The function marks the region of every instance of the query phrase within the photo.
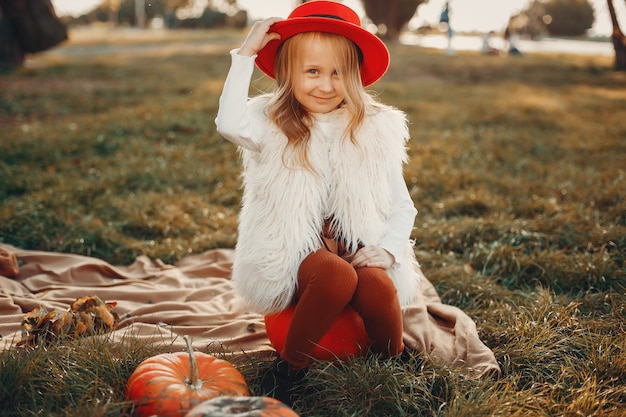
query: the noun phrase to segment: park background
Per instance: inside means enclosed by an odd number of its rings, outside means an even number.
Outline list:
[[[507,0],[503,1],[491,0],[453,1],[451,2],[454,12],[454,24],[458,31],[486,31],[491,30],[502,31],[509,17],[521,11],[532,0]],[[248,11],[249,19],[260,19],[272,16],[286,17],[297,2],[296,0],[277,0],[271,1],[249,0],[237,0],[239,7]],[[102,0],[52,0],[58,14],[62,16],[68,15],[77,16],[88,12],[102,3]],[[608,37],[612,31],[606,0],[591,0],[596,18],[593,26],[590,31],[590,36],[601,36]],[[433,24],[437,23],[446,0],[431,0],[420,6],[412,25],[418,27],[427,24]],[[363,16],[363,7],[359,0],[347,0],[343,2]],[[616,10],[621,19],[626,18],[626,5],[620,2],[615,3]]]

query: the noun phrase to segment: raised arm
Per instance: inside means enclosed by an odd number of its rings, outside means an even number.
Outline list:
[[[280,38],[279,34],[272,32],[268,32],[272,24],[281,18],[270,18],[255,23],[240,48],[231,52],[232,61],[219,102],[218,114],[215,120],[218,132],[228,140],[239,146],[255,151],[259,151],[259,146],[256,140],[253,124],[246,112],[247,106],[249,85],[254,69],[254,62],[257,52],[265,46],[269,41]]]

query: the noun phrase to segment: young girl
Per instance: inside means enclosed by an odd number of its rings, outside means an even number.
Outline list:
[[[283,350],[263,382],[264,393],[291,404],[292,386],[309,364],[311,351],[343,310],[350,305],[360,314],[372,343],[371,351],[384,357],[392,357],[403,353],[403,325],[401,308],[411,302],[420,276],[409,239],[416,212],[403,178],[402,168],[407,159],[405,145],[409,137],[405,114],[376,100],[364,89],[385,75],[389,62],[389,51],[378,38],[361,27],[358,15],[348,7],[332,1],[309,1],[297,7],[286,20],[271,18],[255,24],[240,48],[231,52],[232,64],[225,83],[216,120],[218,132],[241,148],[244,190],[232,279],[239,293],[261,314],[275,313],[295,304],[295,309]],[[255,63],[266,74],[276,80],[276,93],[248,99],[248,90]]]

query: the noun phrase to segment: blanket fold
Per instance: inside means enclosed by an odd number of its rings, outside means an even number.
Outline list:
[[[190,335],[197,350],[226,352],[236,354],[261,353],[271,354],[273,348],[267,338],[263,316],[249,311],[242,300],[236,293],[230,279],[233,256],[232,249],[216,249],[184,258],[172,266],[140,256],[129,266],[116,266],[96,258],[72,254],[25,250],[0,243],[0,349],[8,349],[21,340],[21,322],[25,314],[40,306],[53,310],[65,311],[79,297],[94,295],[107,302],[116,302],[115,311],[121,319],[112,336],[117,341],[128,335],[184,349],[183,335]],[[458,308],[442,303],[433,285],[424,277],[415,301],[404,310],[404,337],[406,346],[437,358],[448,364],[462,366],[477,377],[500,373],[500,368],[492,351],[480,341],[474,321]]]

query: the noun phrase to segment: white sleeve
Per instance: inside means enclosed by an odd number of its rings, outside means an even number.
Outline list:
[[[387,228],[387,232],[379,244],[379,246],[385,249],[393,255],[397,264],[402,261],[414,224],[417,211],[411,198],[404,179],[401,169],[392,169],[389,174],[389,182],[391,189],[392,210],[386,224]]]
[[[217,131],[225,138],[235,144],[244,148],[255,151],[259,151],[259,143],[255,136],[254,122],[247,112],[248,95],[250,82],[254,69],[255,55],[251,57],[243,56],[238,54],[238,49],[230,51],[231,57],[231,66],[225,81],[222,93],[219,100],[219,106],[217,116],[215,120]]]

